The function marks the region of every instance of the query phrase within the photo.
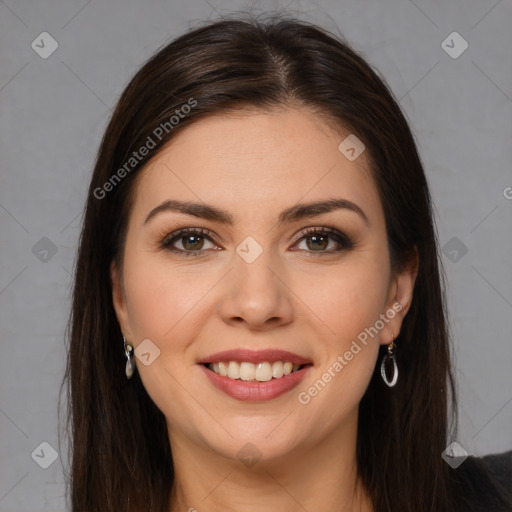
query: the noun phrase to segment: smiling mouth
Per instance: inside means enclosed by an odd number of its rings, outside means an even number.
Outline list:
[[[289,361],[276,361],[272,363],[266,361],[255,364],[250,362],[225,361],[227,362],[208,363],[204,363],[204,366],[218,375],[234,380],[239,380],[251,382],[265,382],[280,379],[303,369],[304,367],[311,366],[311,364],[294,364]]]

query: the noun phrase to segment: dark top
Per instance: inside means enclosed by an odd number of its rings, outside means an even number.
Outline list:
[[[512,512],[512,450],[504,453],[488,455],[480,458],[469,456],[458,468],[454,470],[461,489],[461,497],[465,497],[472,505],[469,511],[496,512]],[[503,494],[509,501],[509,506],[498,496]],[[460,508],[458,512],[468,512],[468,507],[465,505]]]

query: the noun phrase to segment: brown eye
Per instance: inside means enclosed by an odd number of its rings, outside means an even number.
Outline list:
[[[161,248],[166,249],[172,252],[181,253],[187,255],[194,254],[200,252],[205,252],[205,242],[213,242],[210,236],[207,236],[208,230],[202,229],[182,229],[166,237],[161,243]]]
[[[298,242],[306,241],[306,251],[311,252],[315,252],[319,254],[327,253],[327,254],[340,252],[344,250],[352,249],[355,245],[349,237],[342,233],[332,228],[323,227],[325,228],[311,228],[301,233],[301,237]],[[338,246],[338,249],[325,250],[334,242],[334,247]]]
[[[326,227],[321,228],[310,228],[302,232],[297,244],[305,242],[306,248],[301,250],[318,255],[337,253],[354,248],[355,244],[348,236],[332,228]],[[163,239],[160,243],[161,248],[169,251],[187,256],[203,253],[210,249],[218,248],[208,230],[195,228],[186,228],[170,234]],[[213,247],[205,247],[205,243],[211,243]]]
[[[312,250],[316,250],[325,249],[329,245],[329,241],[330,237],[322,235],[310,235],[306,237],[305,236],[306,242],[310,242],[312,243],[307,243],[308,248]]]
[[[193,234],[195,235],[186,235],[181,237],[180,239],[183,246],[186,250],[200,250],[204,244],[204,240],[205,239],[200,236]]]

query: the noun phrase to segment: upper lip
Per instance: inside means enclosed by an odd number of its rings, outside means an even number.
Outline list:
[[[257,363],[266,362],[272,363],[277,361],[290,362],[299,365],[310,364],[311,361],[299,355],[284,350],[272,349],[267,349],[254,351],[249,349],[233,349],[215,353],[199,360],[199,364],[226,362],[232,361]]]

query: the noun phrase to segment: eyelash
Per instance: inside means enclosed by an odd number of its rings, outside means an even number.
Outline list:
[[[300,242],[305,238],[313,236],[321,236],[328,237],[341,245],[342,249],[323,251],[319,251],[305,250],[311,253],[315,256],[322,256],[328,254],[339,253],[343,251],[352,249],[357,245],[347,235],[333,228],[324,226],[320,228],[307,228],[302,231],[294,245]],[[203,236],[212,242],[216,243],[211,232],[204,228],[184,228],[172,233],[168,234],[162,238],[159,244],[161,249],[164,249],[176,254],[181,254],[187,257],[196,255],[206,252],[206,250],[189,251],[180,249],[172,248],[173,243],[183,237],[190,234]]]

